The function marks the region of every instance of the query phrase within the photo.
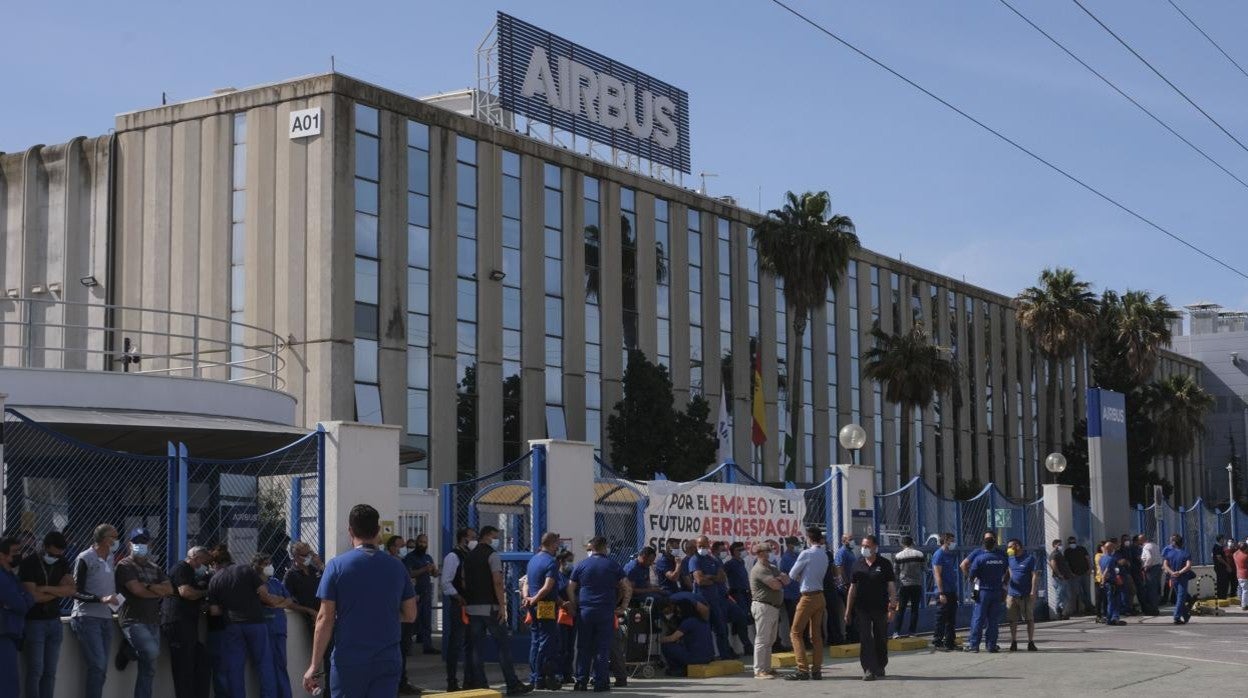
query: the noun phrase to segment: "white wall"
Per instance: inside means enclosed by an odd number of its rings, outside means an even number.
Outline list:
[[[328,559],[352,548],[348,530],[348,518],[351,508],[358,504],[369,504],[378,510],[382,520],[396,520],[399,509],[399,442],[401,429],[397,426],[360,424],[351,422],[325,422],[325,473],[326,550],[322,554]]]
[[[573,539],[572,550],[577,551],[583,550],[583,544],[595,535],[595,499],[593,445],[589,443],[557,440],[530,440],[530,447],[543,446],[547,453],[547,485],[546,490],[547,530],[559,533],[564,538]]]

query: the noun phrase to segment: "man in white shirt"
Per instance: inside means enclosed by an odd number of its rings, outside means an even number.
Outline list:
[[[1162,558],[1160,548],[1144,534],[1139,534],[1136,539],[1136,543],[1141,547],[1141,563],[1144,581],[1144,589],[1140,599],[1143,613],[1149,616],[1158,616],[1159,612],[1162,572]]]
[[[474,658],[474,648],[465,622],[466,602],[464,595],[463,563],[469,551],[475,548],[477,543],[477,533],[474,529],[465,527],[457,531],[456,546],[444,559],[440,584],[444,600],[443,609],[444,645],[443,652],[446,664],[448,692],[460,691],[460,684],[457,675],[458,663],[462,648],[464,664],[464,689],[485,688],[472,685],[470,673]]]

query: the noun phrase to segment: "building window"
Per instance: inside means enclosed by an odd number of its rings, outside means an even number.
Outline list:
[[[827,397],[830,439],[829,444],[829,452],[832,463],[840,463],[838,436],[841,423],[841,416],[839,412],[837,391],[838,381],[837,347],[836,294],[834,288],[828,288],[825,300],[825,311],[826,321],[825,325],[827,352]]]
[[[883,428],[884,405],[881,388],[878,381],[872,381],[871,389],[874,420],[874,458],[877,492],[885,492],[883,451],[884,447]],[[875,266],[869,267],[872,326],[877,326],[881,321],[881,305],[880,270]],[[893,303],[894,322],[897,322],[898,304]],[[897,287],[897,276],[890,274],[894,291]],[[899,454],[900,445],[890,446]],[[895,325],[894,330],[899,329],[899,325]]]
[[[670,236],[669,203],[662,199],[655,199],[655,230],[657,265],[656,273],[657,277],[656,306],[657,328],[657,345],[658,363],[666,367],[670,367],[671,359],[670,256]]]
[[[717,284],[717,306],[719,314],[719,331],[721,386],[727,406],[729,425],[729,434],[733,433],[734,413],[733,357],[732,344],[732,293],[730,224],[728,220],[716,217]],[[714,415],[718,418],[717,407]]]
[[[457,466],[460,479],[469,479],[477,475],[478,410],[477,347],[477,145],[476,141],[462,136],[457,136],[456,143],[456,219],[457,247],[456,314],[457,400]]]
[[[620,218],[622,297],[623,343],[623,364],[627,366],[628,352],[638,348],[637,336],[638,331],[637,284],[637,241],[635,203],[636,196],[634,190],[621,187],[620,194],[621,213]]]
[[[748,398],[750,402],[751,428],[753,417],[753,403],[757,380],[761,377],[760,338],[760,281],[757,250],[754,240],[754,228],[746,230],[748,324],[749,338],[749,374],[750,378]],[[759,482],[763,481],[763,456],[762,445],[755,445],[751,439],[751,473]]]
[[[591,177],[583,177],[584,199],[584,223],[583,238],[585,262],[585,361],[586,371],[585,384],[586,423],[585,440],[594,444],[596,449],[601,450],[602,438],[601,369],[601,348],[600,267],[601,213],[599,180]]]
[[[503,302],[503,384],[502,388],[503,410],[503,448],[505,462],[511,462],[519,458],[522,452],[521,405],[521,337],[522,333],[521,278],[521,158],[516,152],[502,151],[502,204]]]
[[[787,316],[787,304],[783,290],[783,281],[777,278],[774,282],[775,288],[775,321],[776,341],[775,345],[777,381],[777,422],[775,428],[775,441],[781,478],[786,474],[790,456],[790,449],[787,443],[788,434],[791,430],[791,420],[789,414],[789,372],[787,332],[789,328]]]
[[[246,288],[245,262],[246,256],[246,147],[247,115],[239,112],[233,118],[232,154],[230,266],[230,302],[229,359],[230,365],[229,378],[233,381],[245,380],[253,375],[251,368],[245,364],[245,337],[243,324],[245,320]]]
[[[566,422],[563,411],[563,338],[564,334],[563,311],[562,254],[563,220],[562,171],[558,165],[545,163],[543,168],[544,220],[545,356],[545,396],[548,438],[566,438]]]
[[[427,125],[409,120],[407,124],[407,166],[408,170],[407,215],[408,252],[407,353],[408,380],[406,397],[407,413],[406,443],[424,452],[426,457],[407,469],[406,485],[410,487],[428,487],[430,482],[428,465],[429,443],[430,283],[430,228],[429,129]]]
[[[354,227],[355,271],[354,355],[355,407],[356,420],[365,423],[381,424],[384,418],[381,405],[378,370],[379,309],[379,249],[378,230],[379,198],[379,162],[378,111],[358,103],[355,107],[356,130],[354,134],[355,156],[355,204]]]
[[[689,290],[690,348],[689,358],[690,362],[690,396],[702,395],[704,362],[702,329],[703,325],[702,310],[701,212],[691,208],[687,213],[687,229]]]

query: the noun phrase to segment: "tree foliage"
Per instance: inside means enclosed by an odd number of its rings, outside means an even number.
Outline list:
[[[710,405],[703,397],[694,397],[684,411],[675,409],[671,380],[666,367],[651,363],[641,351],[630,351],[623,381],[623,399],[617,403],[608,418],[607,429],[610,448],[610,463],[621,475],[636,479],[653,479],[656,473],[663,473],[671,480],[687,480],[701,476],[714,461],[718,444],[714,427],[709,421]]]

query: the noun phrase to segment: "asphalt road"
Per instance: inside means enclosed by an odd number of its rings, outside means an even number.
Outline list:
[[[1037,627],[1036,642],[1040,651],[997,654],[921,651],[892,654],[885,678],[872,683],[863,682],[858,658],[826,661],[822,683],[755,680],[749,671],[738,676],[696,680],[686,679],[630,680],[629,688],[612,690],[614,695],[647,698],[722,694],[784,696],[832,695],[851,690],[860,695],[976,695],[999,694],[1073,697],[1121,691],[1134,696],[1172,695],[1248,695],[1243,689],[1248,658],[1248,614],[1235,607],[1219,617],[1193,617],[1189,625],[1174,625],[1168,616],[1153,618],[1129,618],[1127,626],[1107,627],[1083,619],[1043,624]],[[1008,646],[1008,630],[1003,626],[1002,647]],[[425,686],[441,689],[440,681],[428,680]],[[428,675],[418,669],[413,678],[418,681]],[[487,667],[492,677],[497,678],[497,666]],[[438,665],[433,676],[441,677],[443,669]]]

